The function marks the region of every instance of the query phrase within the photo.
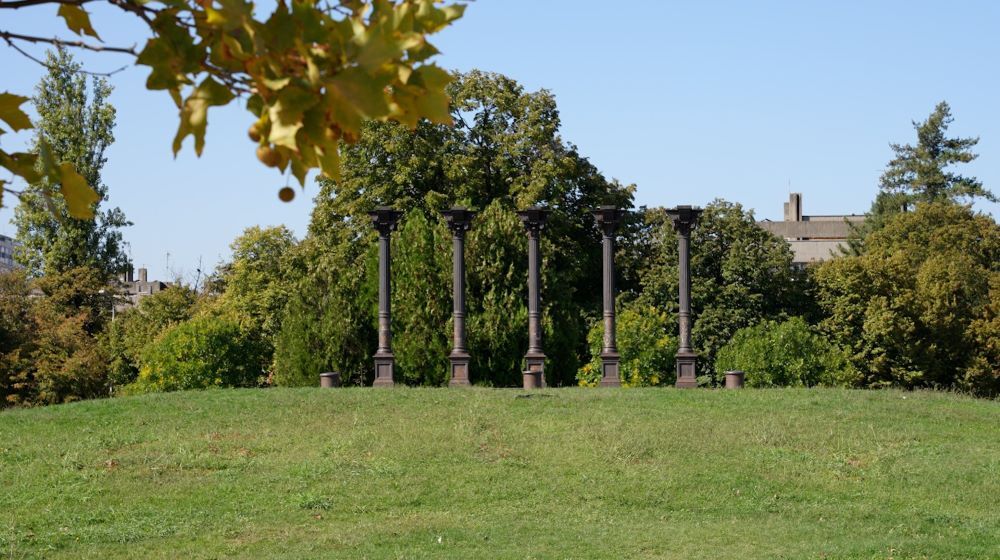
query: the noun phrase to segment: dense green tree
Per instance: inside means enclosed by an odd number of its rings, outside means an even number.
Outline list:
[[[716,371],[743,370],[746,375],[746,384],[750,387],[771,387],[831,385],[845,385],[855,381],[856,373],[848,361],[844,352],[818,333],[802,317],[793,317],[784,321],[765,321],[756,325],[738,330],[730,341],[717,351]]]
[[[453,126],[420,123],[414,132],[393,123],[368,123],[359,141],[344,151],[341,180],[323,182],[306,241],[301,249],[302,274],[290,307],[289,335],[280,337],[289,349],[313,340],[311,350],[294,353],[312,370],[287,375],[288,379],[313,379],[321,368],[349,368],[351,377],[365,376],[374,350],[375,272],[370,250],[348,250],[343,244],[373,247],[375,238],[366,212],[381,204],[422,212],[425,219],[437,224],[439,210],[458,202],[483,211],[470,232],[468,262],[470,346],[484,341],[488,347],[473,346],[474,360],[490,359],[487,363],[472,362],[475,382],[508,385],[518,382],[521,359],[526,348],[526,320],[518,315],[525,299],[525,235],[514,210],[534,204],[545,205],[553,211],[543,237],[543,299],[549,384],[573,384],[580,361],[586,359],[587,316],[600,310],[600,238],[589,210],[604,203],[630,208],[632,189],[607,180],[559,134],[559,119],[554,97],[547,91],[528,93],[513,80],[494,74],[473,72],[458,77],[451,86]],[[407,382],[432,382],[440,362],[409,366],[420,378],[406,377]],[[416,325],[404,309],[395,309],[394,320],[398,325]],[[336,258],[336,272],[316,268],[314,262]],[[435,289],[435,293],[451,293],[449,275]],[[341,323],[327,336],[306,335],[329,330],[328,318]],[[435,325],[443,334],[447,325]]]
[[[977,316],[969,325],[968,333],[975,349],[971,355],[967,366],[957,381],[956,386],[967,388],[976,394],[1000,396],[1000,274],[990,274],[990,293],[989,302],[978,311]]]
[[[467,316],[468,344],[471,352],[470,375],[473,382],[498,386],[516,386],[522,383],[522,361],[528,344],[527,323],[527,252],[524,229],[510,200],[496,199],[479,214],[468,237],[467,257]],[[552,321],[543,321],[545,343],[551,339]],[[546,294],[542,303],[544,311],[550,300]],[[548,244],[542,242],[543,254]]]
[[[13,299],[3,310],[19,313],[20,329],[15,344],[0,356],[0,390],[7,404],[20,405],[51,404],[108,395],[107,359],[101,347],[95,343],[95,336],[104,326],[109,316],[111,300],[99,273],[94,268],[80,267],[37,279],[31,285],[42,292],[25,303],[20,298],[29,284],[15,281],[6,288]]]
[[[251,336],[232,318],[204,314],[172,326],[143,350],[139,375],[135,383],[127,388],[127,392],[171,391],[215,387],[253,387],[263,383],[268,356],[260,341]]]
[[[284,226],[264,228],[255,226],[246,229],[231,245],[233,259],[220,267],[216,274],[222,291],[217,305],[227,311],[231,311],[244,330],[258,336],[268,347],[273,347],[273,341],[280,329],[281,320],[291,288],[288,268],[292,249],[298,244],[291,231]]]
[[[842,257],[825,263],[817,269],[818,300],[827,316],[822,323],[824,330],[849,352],[854,367],[860,372],[863,386],[952,387],[988,394],[996,393],[997,363],[990,363],[996,347],[992,335],[997,310],[990,291],[1000,280],[1000,227],[989,216],[973,213],[970,208],[947,201],[917,203],[916,210],[891,217],[882,229],[869,234],[863,255]]]
[[[109,360],[107,365],[109,380],[114,389],[135,381],[141,362],[141,357],[146,347],[160,335],[174,325],[191,318],[195,314],[198,301],[197,295],[190,288],[180,285],[176,285],[156,293],[141,298],[136,306],[119,313],[115,321],[109,322],[99,339]]]
[[[692,235],[691,247],[692,343],[699,355],[698,370],[704,377],[703,382],[720,382],[721,378],[714,368],[716,352],[740,329],[766,320],[810,312],[807,275],[792,268],[792,252],[785,241],[757,226],[753,214],[738,204],[717,200],[706,206]],[[643,304],[676,314],[678,287],[677,258],[677,237],[669,218],[661,208],[647,211],[647,221],[653,228],[648,247],[649,265],[642,273],[642,292],[638,299]]]
[[[429,219],[420,209],[414,209],[409,212],[397,239],[392,271],[394,277],[393,308],[395,318],[393,322],[394,348],[399,380],[412,384],[442,385],[448,381],[448,354],[451,343],[448,328],[452,310],[451,292],[449,288],[451,279],[451,234],[442,221]]]
[[[23,270],[15,270],[0,273],[0,354],[8,352],[19,346],[26,336],[25,329],[31,309],[30,290],[30,282]]]
[[[285,386],[305,386],[318,384],[318,373],[328,371],[341,372],[343,384],[361,384],[372,377],[370,355],[374,352],[376,287],[373,276],[377,262],[371,235],[353,238],[350,229],[330,228],[306,238],[293,252],[290,271],[294,279],[294,288],[287,305],[275,349],[273,383]],[[322,219],[322,213],[314,211],[311,232],[317,221]]]
[[[33,319],[30,295],[30,282],[22,270],[0,273],[0,408],[15,399],[10,398],[16,393],[14,386],[18,373],[14,368],[20,365],[19,355],[14,353],[30,338],[31,332],[30,327]]]
[[[99,198],[89,206],[95,213],[94,220],[73,218],[62,195],[50,194],[57,190],[50,177],[30,184],[21,195],[21,202],[15,210],[14,222],[21,245],[16,252],[16,257],[34,276],[58,274],[77,267],[90,267],[100,271],[103,278],[108,279],[125,270],[127,263],[120,228],[130,225],[119,208],[100,210],[101,204],[107,200],[108,188],[101,181],[101,171],[106,162],[105,152],[114,139],[115,110],[107,100],[112,88],[105,79],[92,78],[88,95],[87,79],[80,71],[80,67],[64,49],[47,54],[48,73],[38,84],[33,102],[40,118],[36,125],[35,149],[40,150],[44,144],[55,160],[71,162],[88,183],[95,188]]]

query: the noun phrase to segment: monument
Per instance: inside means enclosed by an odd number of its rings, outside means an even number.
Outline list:
[[[392,341],[391,324],[391,269],[390,238],[391,232],[395,230],[402,213],[389,207],[379,206],[369,214],[379,235],[379,276],[378,347],[374,356],[375,370],[375,377],[373,386],[394,386],[394,364],[395,360],[391,345]]]
[[[600,355],[602,367],[600,387],[617,387],[621,385],[619,373],[619,366],[620,358],[616,345],[615,293],[614,248],[614,231],[625,213],[612,206],[603,206],[592,212],[602,232],[603,274],[603,315],[604,329],[602,350]]]
[[[465,233],[470,230],[475,213],[463,207],[455,207],[443,212],[453,237],[453,347],[449,356],[450,366],[450,377],[449,386],[470,386],[469,366],[470,358],[466,346],[465,313],[465,282],[464,243]]]
[[[541,337],[539,282],[539,246],[540,234],[547,220],[549,210],[534,206],[517,213],[527,231],[528,239],[528,308],[529,330],[529,347],[525,357],[526,368],[523,374],[523,386],[526,389],[545,387],[544,373],[545,355],[542,348]]]
[[[678,235],[679,315],[679,348],[676,354],[676,366],[677,376],[675,386],[679,388],[692,388],[697,386],[696,371],[696,364],[697,354],[691,349],[690,284],[690,233],[695,226],[702,209],[690,206],[678,206],[667,210],[668,216],[672,219],[674,228]]]

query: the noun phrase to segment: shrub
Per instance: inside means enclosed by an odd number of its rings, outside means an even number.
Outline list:
[[[190,318],[194,313],[198,298],[194,290],[181,286],[172,286],[164,290],[140,299],[137,306],[119,313],[117,320],[108,323],[104,331],[98,339],[104,352],[108,357],[107,369],[109,380],[115,389],[136,381],[142,355],[145,347],[155,341],[158,335],[172,326]]]
[[[653,386],[673,383],[675,379],[674,356],[677,350],[677,342],[669,333],[673,324],[668,314],[653,307],[636,305],[626,307],[617,315],[617,345],[620,356],[619,373],[623,386]],[[603,320],[598,320],[591,327],[588,336],[592,359],[579,370],[577,378],[582,386],[596,386],[601,380],[601,361],[600,354],[603,343]]]
[[[230,318],[211,316],[199,316],[172,327],[144,349],[138,379],[130,388],[129,392],[169,391],[215,387],[250,387],[260,384],[266,363],[266,352],[259,341],[243,332],[236,321]]]
[[[824,337],[813,331],[802,317],[794,317],[783,322],[766,321],[737,331],[730,342],[721,348],[716,356],[715,371],[742,370],[746,373],[746,385],[755,387],[834,385],[849,382],[853,376],[853,372],[843,352]]]

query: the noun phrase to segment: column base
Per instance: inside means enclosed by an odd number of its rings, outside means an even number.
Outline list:
[[[617,352],[601,353],[602,371],[602,376],[600,382],[600,387],[620,387],[621,383],[619,369],[620,356]]]
[[[697,388],[696,367],[697,354],[693,352],[678,352],[676,355],[676,361],[677,375],[675,387],[680,388]]]
[[[545,357],[544,353],[538,352],[530,352],[525,355],[526,369],[523,373],[523,388],[528,389],[545,388],[544,369]]]
[[[450,374],[449,387],[454,387],[471,386],[469,375],[469,367],[470,357],[468,353],[460,352],[454,352],[449,356],[450,364]]]
[[[373,387],[390,387],[394,385],[394,355],[390,352],[376,353],[374,357],[375,367],[375,377]]]

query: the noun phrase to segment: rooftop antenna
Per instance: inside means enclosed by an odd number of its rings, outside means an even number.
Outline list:
[[[198,293],[199,289],[200,281],[202,273],[202,255],[199,255],[198,265],[196,271],[196,279],[194,285],[194,293]]]

